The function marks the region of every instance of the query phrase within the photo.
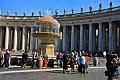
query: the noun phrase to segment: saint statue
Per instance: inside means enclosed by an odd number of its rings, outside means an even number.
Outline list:
[[[16,11],[15,14],[15,16],[18,16],[18,11]]]
[[[64,15],[66,15],[66,10],[64,8]]]
[[[39,12],[39,16],[41,16],[41,9]]]
[[[74,14],[74,9],[72,8],[71,12],[72,10],[72,14]]]
[[[55,10],[55,16],[59,15],[58,14],[58,10],[59,9]]]
[[[91,14],[92,11],[92,7],[91,4],[89,8]]]
[[[112,8],[112,1],[110,1],[110,8]]]
[[[101,12],[102,8],[102,3],[100,3],[99,5],[99,9]]]
[[[7,11],[7,16],[10,16],[10,11]]]
[[[83,13],[83,7],[81,5],[81,13]]]
[[[32,11],[32,16],[34,16],[34,11]]]
[[[24,10],[24,16],[26,16],[26,10]]]

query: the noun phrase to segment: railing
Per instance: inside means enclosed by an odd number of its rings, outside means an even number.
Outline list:
[[[41,17],[44,17],[42,16],[11,16],[3,15],[1,16],[5,19],[21,19],[28,20],[33,19],[37,19]]]
[[[84,16],[89,16],[99,14],[107,13],[115,11],[120,11],[120,6],[115,7],[106,9],[93,11],[89,12],[77,13],[73,14],[59,15],[53,15],[54,18],[60,18],[67,17],[71,17]],[[3,18],[8,19],[26,19],[27,20],[32,19],[36,19],[44,16],[12,16],[2,15]]]
[[[120,11],[120,6],[115,7],[106,9],[93,11],[89,12],[86,12],[73,14],[60,15],[54,15],[55,18],[67,17],[78,16],[89,16],[99,14],[111,12],[116,11]]]

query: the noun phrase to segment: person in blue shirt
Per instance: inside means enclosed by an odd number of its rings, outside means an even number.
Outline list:
[[[79,70],[78,71],[82,73],[80,74],[84,73],[85,75],[85,64],[86,60],[83,54],[79,59]]]
[[[36,56],[37,58],[37,54],[36,50],[32,50],[32,66],[30,67],[34,68],[35,62]]]

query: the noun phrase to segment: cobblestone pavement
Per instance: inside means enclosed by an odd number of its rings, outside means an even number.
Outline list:
[[[106,71],[105,64],[106,60],[101,58],[99,59],[100,65],[97,67],[92,66],[94,65],[90,65],[89,69],[89,73],[85,74],[81,74],[76,71],[76,70],[72,73],[70,75],[69,71],[66,73],[62,73],[62,69],[58,68],[60,69],[56,68],[52,69],[41,69],[43,70],[38,69],[34,69],[34,70],[28,67],[27,70],[21,70],[21,68],[19,67],[11,67],[7,69],[5,68],[0,68],[0,80],[107,80],[107,78],[108,77],[104,76],[105,69]],[[119,74],[120,72],[120,67],[119,69]]]
[[[31,72],[21,72],[17,73],[19,72],[11,73],[0,74],[0,80],[107,80],[107,77],[104,76],[104,70],[105,72],[106,68],[90,68],[89,71],[89,73],[85,74],[81,74],[76,71],[74,71],[74,72],[70,74],[69,72],[65,73],[62,73],[62,70],[45,71]],[[119,71],[120,73],[120,68]]]

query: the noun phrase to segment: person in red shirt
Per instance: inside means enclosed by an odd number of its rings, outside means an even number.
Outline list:
[[[73,70],[74,72],[74,67],[75,63],[74,56],[72,56],[70,62],[70,67],[71,69],[70,74]]]
[[[85,65],[86,73],[88,73],[88,64],[89,58],[87,54],[85,54],[85,61],[86,59]]]

